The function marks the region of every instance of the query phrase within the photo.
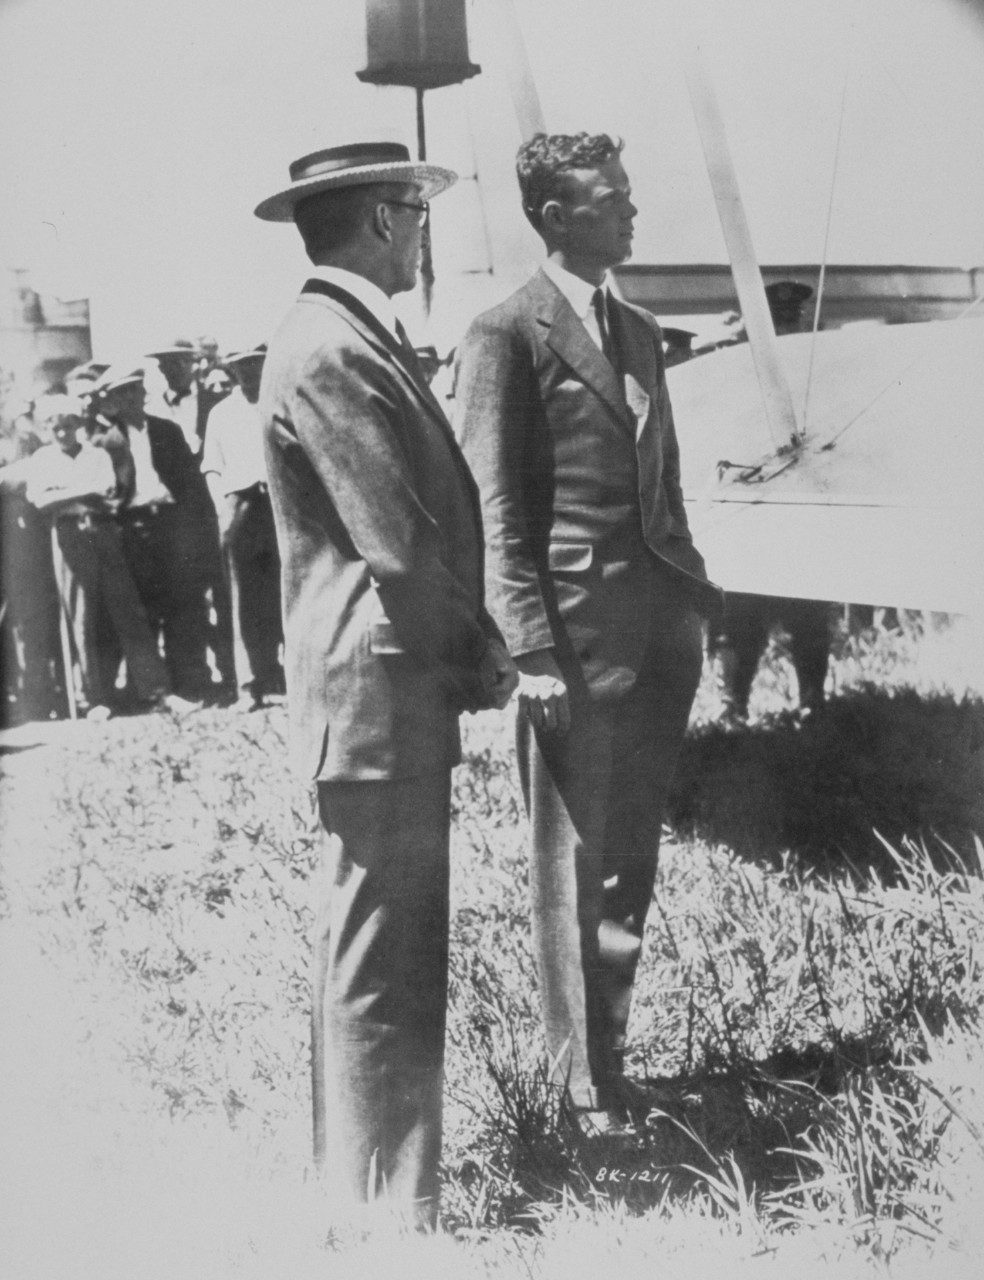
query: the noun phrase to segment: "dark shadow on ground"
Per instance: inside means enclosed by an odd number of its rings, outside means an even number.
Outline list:
[[[455,1170],[460,1187],[485,1201],[486,1223],[536,1229],[536,1205],[569,1197],[588,1203],[605,1201],[624,1205],[630,1212],[644,1212],[666,1201],[685,1198],[711,1180],[744,1194],[780,1192],[817,1174],[806,1149],[821,1130],[836,1123],[838,1097],[877,1078],[884,1087],[891,1075],[896,1089],[907,1077],[884,1046],[859,1040],[828,1047],[813,1045],[781,1052],[768,1060],[669,1078],[650,1078],[644,1082],[651,1099],[650,1111],[636,1115],[633,1134],[585,1138],[565,1104],[547,1101],[540,1081],[509,1081],[507,1102],[487,1140],[491,1162]]]
[[[904,837],[925,841],[942,855],[941,839],[963,858],[972,856],[974,832],[984,834],[984,703],[942,696],[922,697],[909,690],[893,694],[869,689],[831,700],[820,714],[800,722],[792,716],[780,716],[733,732],[711,725],[687,736],[669,806],[668,819],[680,834],[727,846],[744,858],[775,861],[788,849],[804,864],[826,869],[851,865],[891,873],[892,862],[874,831],[897,848]]]

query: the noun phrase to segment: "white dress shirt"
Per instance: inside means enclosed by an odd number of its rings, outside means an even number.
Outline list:
[[[223,492],[227,495],[248,489],[259,482],[267,482],[267,474],[263,445],[262,420],[258,406],[251,404],[238,386],[227,397],[213,408],[207,422],[201,468],[205,474],[213,473],[218,476]]]
[[[543,271],[565,297],[581,320],[593,342],[600,350],[604,348],[593,303],[593,299],[596,287],[561,267],[550,258],[541,263]],[[601,287],[605,293],[611,296],[606,278]]]
[[[309,276],[322,280],[346,291],[362,303],[393,335],[398,337],[396,310],[390,298],[380,289],[365,277],[341,268],[319,264],[310,269]]]
[[[130,425],[127,430],[127,441],[132,455],[135,472],[135,483],[133,495],[128,506],[137,507],[172,502],[173,498],[169,490],[162,480],[153,464],[148,432],[145,424],[141,429]]]

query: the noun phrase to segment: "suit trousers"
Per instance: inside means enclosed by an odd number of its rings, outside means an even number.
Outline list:
[[[315,1160],[344,1204],[380,1200],[421,1226],[436,1223],[442,1126],[442,1097],[448,970],[450,775],[447,769],[410,779],[320,782],[317,790],[325,840],[313,953],[312,1062]]]
[[[617,1104],[632,990],[655,879],[663,813],[702,667],[702,617],[684,586],[663,573],[656,594],[651,638],[634,687],[615,701],[593,701],[582,682],[568,681],[572,723],[566,734],[535,730],[521,711],[517,721],[518,766],[531,834],[530,889],[534,954],[540,987],[547,1046],[556,1082],[566,1086],[576,1107],[611,1107]]]

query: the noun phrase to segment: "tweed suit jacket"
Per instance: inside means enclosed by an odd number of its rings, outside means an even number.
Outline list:
[[[352,299],[329,297],[305,288],[270,344],[264,368],[261,403],[269,481],[281,555],[286,667],[293,763],[301,774],[321,780],[407,778],[448,767],[459,760],[458,713],[488,704],[477,670],[498,630],[484,608],[481,517],[477,491],[446,418],[426,385],[393,350],[394,342]]]
[[[618,374],[597,347],[565,297],[541,270],[515,294],[473,321],[460,350],[456,395],[458,434],[481,491],[487,542],[486,570],[489,604],[514,655],[552,647],[568,679],[583,679],[595,698],[617,697],[633,688],[653,623],[654,582],[660,562],[690,588],[699,606],[713,610],[720,592],[707,581],[702,557],[693,545],[683,504],[678,446],[666,384],[660,329],[654,318],[643,310],[617,301],[612,321],[622,366]]]

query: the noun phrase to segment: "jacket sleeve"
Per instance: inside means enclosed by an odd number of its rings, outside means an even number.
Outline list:
[[[514,656],[550,647],[554,643],[534,554],[525,488],[531,481],[530,460],[538,396],[534,387],[535,371],[529,342],[517,327],[488,314],[475,320],[461,345],[456,383],[456,432],[481,494],[486,541],[486,586],[490,609],[502,630],[508,649]]]
[[[387,366],[354,350],[333,348],[331,361],[318,350],[309,357],[291,393],[290,416],[294,432],[327,495],[334,518],[340,521],[357,555],[366,562],[389,621],[401,643],[427,665],[441,665],[464,706],[473,707],[485,701],[476,671],[489,646],[479,612],[465,587],[447,567],[443,553],[445,534],[420,499],[414,469],[426,463],[414,446],[414,426],[407,404]]]
[[[652,329],[658,370],[657,409],[661,430],[663,457],[662,483],[664,487],[670,519],[670,531],[673,536],[692,542],[682,491],[680,452],[665,374],[665,358],[662,345],[662,334],[655,320],[646,318]]]

